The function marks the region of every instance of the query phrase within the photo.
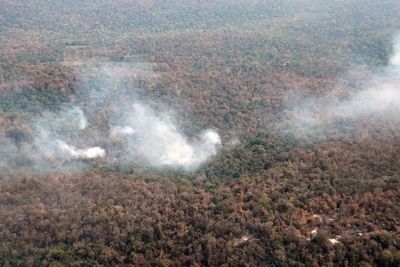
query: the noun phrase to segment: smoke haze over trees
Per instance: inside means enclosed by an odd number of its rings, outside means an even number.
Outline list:
[[[0,266],[400,266],[400,248],[400,2],[396,0],[281,0],[207,0],[203,1],[153,0],[102,0],[96,1],[0,0]]]

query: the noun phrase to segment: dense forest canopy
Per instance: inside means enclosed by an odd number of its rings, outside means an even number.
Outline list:
[[[396,0],[213,0],[84,0],[53,1],[45,0],[0,0],[0,266],[400,266],[400,2]]]

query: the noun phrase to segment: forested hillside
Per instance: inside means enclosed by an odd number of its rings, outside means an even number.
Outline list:
[[[147,0],[52,1],[44,0],[0,0],[0,266],[400,266],[400,37],[400,2],[396,0],[282,0],[219,0],[215,1]]]

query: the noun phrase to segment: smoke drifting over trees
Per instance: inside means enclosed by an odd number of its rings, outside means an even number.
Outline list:
[[[356,120],[362,118],[377,118],[380,120],[400,120],[400,64],[399,60],[400,56],[400,38],[396,36],[393,42],[393,53],[389,59],[388,65],[375,71],[372,75],[366,73],[362,75],[363,80],[357,82],[362,84],[362,88],[357,88],[352,92],[347,92],[347,96],[340,97],[331,94],[321,98],[307,98],[301,101],[301,103],[288,112],[290,118],[288,124],[293,126],[292,130],[310,134],[317,128],[322,127],[334,127],[332,123],[345,120]]]
[[[396,34],[400,29],[400,0],[120,0],[0,0],[0,266],[358,266],[400,266],[400,93],[400,42]]]
[[[208,130],[202,133],[196,141],[190,142],[173,123],[170,117],[162,114],[157,116],[152,109],[137,103],[132,105],[132,109],[125,114],[128,126],[121,127],[117,126],[111,130],[113,134],[117,133],[121,134],[128,143],[128,149],[127,154],[133,154],[133,156],[142,156],[152,165],[162,167],[162,166],[181,167],[185,169],[194,169],[211,156],[216,154],[218,145],[222,144],[218,133],[212,130]]]
[[[210,129],[189,140],[178,127],[173,120],[169,111],[156,112],[138,99],[134,88],[124,86],[124,79],[136,79],[138,73],[144,73],[149,77],[151,70],[135,68],[127,65],[97,62],[84,65],[78,71],[84,84],[81,91],[83,106],[105,113],[100,124],[91,126],[83,110],[79,106],[63,107],[64,111],[56,113],[44,110],[35,122],[24,125],[32,139],[30,143],[23,139],[18,146],[11,144],[11,138],[4,137],[3,146],[9,151],[2,161],[3,168],[13,173],[13,167],[7,166],[17,158],[25,159],[19,163],[22,171],[34,170],[49,171],[77,167],[81,168],[84,163],[76,164],[71,161],[82,159],[94,159],[98,158],[110,165],[119,162],[126,164],[141,162],[154,167],[167,167],[189,171],[193,171],[210,157],[216,155],[218,146],[221,145],[221,139],[216,131]],[[112,146],[116,141],[119,146]]]

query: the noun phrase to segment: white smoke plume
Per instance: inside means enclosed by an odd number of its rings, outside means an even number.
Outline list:
[[[58,147],[63,151],[70,156],[74,158],[83,158],[92,159],[100,157],[105,157],[105,150],[98,146],[84,149],[78,149],[73,146],[66,144],[64,141],[58,140]]]
[[[136,133],[136,131],[132,128],[128,126],[121,127],[119,126],[115,126],[117,127],[113,127],[110,134],[110,137],[115,137],[121,135],[119,136],[127,135],[131,135]]]
[[[170,168],[188,171],[194,171],[209,158],[217,153],[218,148],[221,144],[221,138],[217,132],[209,129],[202,132],[196,137],[189,137],[183,133],[169,111],[157,111],[149,106],[161,106],[147,99],[146,104],[136,94],[137,88],[131,87],[137,79],[149,79],[157,76],[152,74],[147,65],[142,63],[146,68],[141,70],[137,65],[104,63],[97,63],[83,66],[81,72],[82,94],[78,97],[81,105],[66,105],[58,112],[42,110],[41,117],[24,125],[32,137],[32,141],[13,144],[7,136],[0,135],[0,148],[11,153],[7,156],[0,156],[0,171],[4,167],[14,170],[18,168],[11,163],[17,161],[21,169],[46,171],[76,168],[80,168],[91,160],[98,160],[110,166],[117,165],[143,164],[158,168]]]
[[[331,95],[317,99],[306,99],[288,112],[290,118],[288,122],[291,129],[300,134],[304,133],[308,134],[313,132],[317,128],[327,123],[330,123],[336,120],[352,120],[362,118],[367,118],[372,116],[384,119],[389,118],[399,118],[400,106],[400,37],[396,37],[393,43],[393,53],[389,60],[389,64],[383,69],[375,74],[373,77],[367,76],[363,82],[364,86],[357,91],[344,99],[340,99],[336,96]]]
[[[92,160],[96,158],[104,158],[107,152],[99,146],[92,146],[87,144],[84,132],[88,125],[88,122],[82,109],[76,106],[62,108],[61,112],[54,112],[44,111],[38,119],[26,123],[23,127],[10,132],[0,132],[0,148],[2,152],[0,158],[0,176],[6,176],[20,173],[21,172],[47,172],[57,170],[76,170],[86,165],[79,160],[84,159]]]
[[[34,145],[38,153],[38,155],[45,159],[58,159],[62,160],[83,159],[92,159],[105,157],[106,153],[105,150],[98,146],[90,147],[81,149],[69,144],[64,140],[77,143],[79,140],[84,139],[82,133],[87,127],[88,124],[87,119],[82,109],[78,107],[72,107],[62,112],[56,114],[52,113],[46,113],[34,124],[35,140]]]
[[[195,137],[190,138],[186,136],[177,124],[171,110],[156,111],[152,106],[163,106],[147,99],[146,104],[137,95],[137,89],[126,85],[131,84],[138,79],[152,79],[157,77],[148,64],[107,63],[94,66],[85,67],[83,73],[84,84],[87,88],[89,102],[94,103],[99,112],[104,113],[109,130],[102,140],[107,146],[107,161],[111,164],[124,162],[126,164],[141,162],[157,168],[172,168],[190,171],[195,170],[210,157],[216,154],[221,141],[220,136],[213,130],[206,130]],[[92,73],[98,74],[94,77]]]
[[[110,136],[114,137],[117,135],[124,136],[128,144],[128,149],[137,157],[142,157],[150,164],[157,167],[176,167],[191,170],[196,168],[209,157],[216,154],[217,150],[217,146],[221,144],[220,136],[214,130],[206,130],[194,141],[189,141],[174,124],[169,115],[163,114],[157,114],[150,108],[140,103],[132,104],[130,111],[124,115],[129,116],[126,120],[127,125],[123,127],[117,126],[111,129]]]
[[[390,60],[390,65],[395,67],[396,68],[400,68],[400,35],[398,35],[395,39],[393,45],[394,54],[393,55]]]
[[[370,85],[366,88],[353,96],[348,100],[338,106],[335,112],[337,116],[346,117],[356,117],[368,114],[375,114],[387,111],[391,109],[400,107],[400,37],[395,39],[393,46],[394,52],[389,60],[389,64],[385,69],[383,75],[373,78],[369,83]]]

